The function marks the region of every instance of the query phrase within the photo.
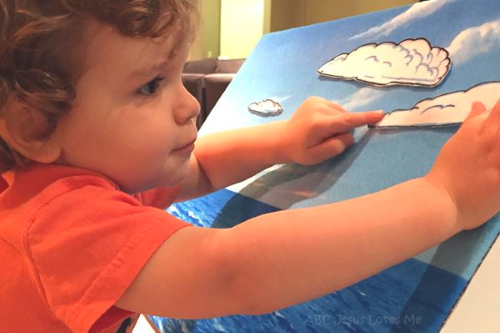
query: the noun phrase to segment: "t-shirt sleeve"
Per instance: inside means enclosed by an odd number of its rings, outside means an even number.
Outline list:
[[[160,209],[144,206],[133,197],[122,192],[91,185],[68,191],[52,199],[34,215],[26,235],[27,250],[34,269],[34,274],[38,281],[40,290],[54,314],[74,332],[88,332],[91,328],[116,302],[131,284],[140,271],[163,242],[176,231],[190,224],[174,217]]]

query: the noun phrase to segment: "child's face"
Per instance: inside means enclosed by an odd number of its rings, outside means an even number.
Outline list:
[[[148,38],[133,38],[121,36],[116,29],[91,20],[84,41],[84,72],[77,84],[77,99],[74,107],[68,115],[61,119],[55,137],[62,150],[61,160],[71,165],[97,171],[116,181],[125,192],[134,193],[156,187],[176,185],[183,181],[187,174],[192,146],[179,150],[194,141],[197,135],[195,119],[199,112],[199,104],[186,90],[181,81],[181,72],[188,53],[188,45],[174,45],[175,37],[171,36],[155,44]],[[158,64],[162,64],[157,70],[140,74],[134,72],[150,69]],[[165,78],[160,82],[153,80],[158,77]],[[173,49],[177,52],[170,56]]]

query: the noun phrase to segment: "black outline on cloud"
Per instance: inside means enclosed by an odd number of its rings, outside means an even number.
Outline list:
[[[409,38],[398,43],[390,42],[365,44],[348,53],[343,53],[333,58],[326,63],[317,71],[319,75],[336,79],[352,81],[356,81],[373,85],[380,87],[393,86],[398,85],[418,87],[435,87],[442,83],[444,79],[450,71],[452,63],[449,52],[445,48],[434,46],[425,38]],[[349,56],[366,47],[372,47],[375,49],[383,45],[392,45],[394,49],[408,41],[425,41],[427,44],[430,50],[437,49],[440,51],[445,52],[446,56],[437,68],[440,68],[443,62],[448,61],[445,67],[446,70],[441,74],[433,84],[426,84],[418,83],[416,79],[412,80],[407,78],[403,79],[404,78],[388,77],[386,79],[395,79],[386,83],[379,83],[373,80],[360,79],[358,74],[356,77],[350,76],[349,77],[345,76],[325,73],[322,69],[333,61],[345,61]],[[381,62],[376,55],[371,55],[364,60],[370,59],[377,62]],[[429,68],[428,63],[420,63],[416,68],[423,66]],[[387,63],[391,69],[392,67],[392,63],[385,61],[382,63]],[[412,61],[410,58],[408,63]],[[431,54],[429,53],[427,57]]]

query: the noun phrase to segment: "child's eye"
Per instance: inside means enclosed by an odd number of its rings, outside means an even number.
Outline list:
[[[142,87],[137,91],[138,94],[143,95],[155,95],[159,86],[159,84],[165,79],[163,78],[157,77]]]

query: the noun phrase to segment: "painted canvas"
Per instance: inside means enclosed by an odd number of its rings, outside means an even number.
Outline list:
[[[199,226],[221,228],[230,227],[258,215],[279,210],[314,206],[348,199],[375,192],[407,180],[424,175],[431,167],[442,145],[454,134],[468,112],[473,101],[480,100],[490,107],[500,96],[500,0],[434,0],[400,8],[269,34],[262,39],[230,85],[202,128],[200,135],[230,129],[288,119],[307,97],[315,95],[335,101],[351,112],[382,109],[389,115],[374,128],[360,128],[355,131],[356,144],[340,156],[315,166],[277,165],[246,181],[205,197],[172,206],[168,211]],[[499,215],[477,230],[461,233],[448,241],[364,281],[338,292],[292,307],[263,316],[235,316],[205,320],[182,320],[170,318],[150,317],[161,332],[385,332],[439,332],[500,232]],[[364,53],[358,59],[381,66],[370,71],[352,71],[352,65],[345,69],[338,65],[360,50]],[[279,113],[271,108],[256,105],[253,113],[248,106],[268,99],[280,105]],[[390,52],[397,51],[394,59],[383,58]],[[400,68],[412,65],[413,72],[407,73]],[[261,116],[262,110],[273,116]]]

